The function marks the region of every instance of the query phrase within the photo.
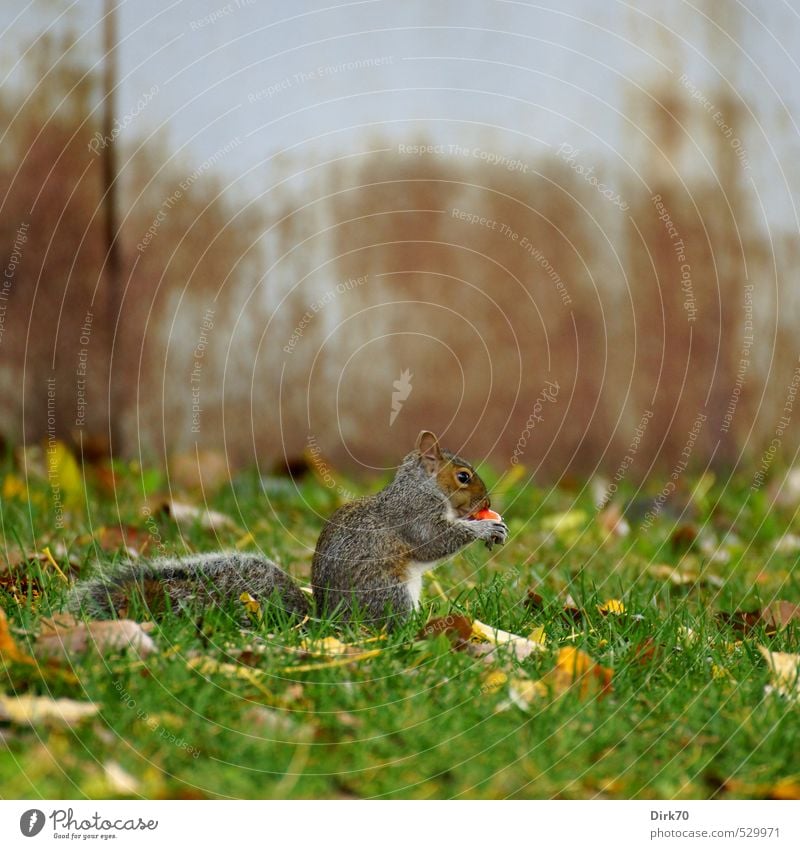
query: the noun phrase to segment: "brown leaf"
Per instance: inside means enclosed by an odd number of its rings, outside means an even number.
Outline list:
[[[757,628],[762,622],[762,616],[761,611],[743,611],[725,612],[721,611],[716,614],[716,619],[739,633],[748,634]]]
[[[608,535],[620,538],[624,538],[630,534],[630,525],[624,516],[620,505],[616,503],[611,503],[597,515],[598,522],[602,530]]]
[[[534,613],[543,611],[544,605],[544,599],[540,594],[531,588],[527,592],[526,598],[524,604],[528,610]]]
[[[584,612],[577,607],[569,596],[562,610],[562,617],[571,623],[580,625],[583,622]],[[542,613],[545,603],[544,598],[532,588],[527,591],[526,599],[524,603],[527,609],[532,613]]]
[[[666,649],[664,645],[656,642],[652,637],[647,637],[644,641],[636,646],[632,650],[633,662],[643,665],[657,664],[663,662],[666,653]]]
[[[769,634],[773,634],[793,623],[800,623],[800,605],[784,600],[779,600],[769,604],[765,608],[749,611],[719,612],[716,616],[718,620],[735,630],[744,634],[748,634],[761,627]]]
[[[151,535],[145,530],[129,525],[102,528],[96,533],[94,538],[96,543],[103,551],[112,552],[123,550],[129,557],[136,558],[143,555],[151,540]]]
[[[779,600],[772,603],[766,608],[763,615],[769,623],[769,625],[777,630],[787,627],[791,623],[800,623],[800,604],[795,603],[783,600]]]
[[[450,615],[431,620],[421,629],[418,635],[418,639],[427,639],[435,637],[441,634],[445,634],[457,650],[465,649],[472,635],[472,621],[467,617]]]
[[[689,524],[685,524],[677,527],[672,533],[670,540],[673,550],[677,552],[686,552],[695,548],[699,535],[699,531],[696,526]]]
[[[65,616],[58,620],[49,620],[34,645],[34,654],[41,658],[68,657],[94,649],[102,655],[130,649],[144,658],[156,650],[155,644],[138,623],[131,620],[118,620],[83,622],[71,625],[69,619]]]

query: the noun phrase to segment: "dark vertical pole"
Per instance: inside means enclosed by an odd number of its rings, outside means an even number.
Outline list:
[[[107,248],[106,269],[106,288],[107,328],[109,344],[109,361],[113,352],[117,366],[115,370],[118,377],[120,357],[119,340],[115,338],[115,328],[119,327],[122,285],[121,274],[122,270],[118,234],[118,198],[116,142],[108,141],[102,149],[102,173],[104,196],[105,243]],[[104,106],[102,117],[104,137],[108,140],[113,138],[112,133],[116,110],[117,58],[117,10],[114,0],[104,0],[103,34],[104,64],[103,80]],[[117,454],[121,451],[121,409],[122,393],[118,390],[119,380],[109,370],[109,434],[111,452]]]

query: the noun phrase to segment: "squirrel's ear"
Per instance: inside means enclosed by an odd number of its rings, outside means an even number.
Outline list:
[[[417,438],[416,447],[421,456],[422,462],[427,471],[432,472],[436,471],[442,459],[443,459],[437,437],[431,431],[422,430]]]

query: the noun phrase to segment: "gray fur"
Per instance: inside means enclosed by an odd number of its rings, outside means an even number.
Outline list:
[[[469,520],[453,517],[447,494],[440,489],[436,479],[424,468],[418,450],[407,455],[392,482],[381,492],[344,505],[331,516],[324,528],[317,544],[312,567],[312,583],[318,613],[330,615],[335,612],[347,618],[357,610],[363,619],[373,625],[392,625],[409,617],[413,609],[413,601],[406,583],[408,565],[414,563],[434,563],[455,553],[476,539],[504,542],[508,531],[504,524],[486,520]],[[470,468],[469,464],[448,452],[443,452],[445,459]],[[483,487],[477,498],[485,500],[486,492]]]
[[[432,564],[453,554],[478,538],[488,545],[505,542],[508,530],[503,522],[467,519],[478,507],[489,505],[485,486],[467,461],[439,448],[435,436],[423,430],[416,450],[405,457],[392,482],[381,492],[344,505],[331,516],[318,539],[312,567],[312,584],[317,615],[338,615],[348,620],[357,614],[363,622],[390,628],[411,616],[415,603],[410,582],[419,590],[420,564]],[[263,605],[271,599],[291,615],[308,616],[312,606],[292,578],[271,561],[256,555],[226,552],[124,564],[110,574],[77,585],[70,606],[100,618],[125,611],[132,592],[145,600],[154,616],[164,610],[166,598],[175,609],[200,603],[232,603],[246,591]],[[469,486],[453,495],[453,485],[436,477],[440,468],[443,475],[455,464],[473,471]]]
[[[206,604],[228,604],[237,600],[246,591],[263,605],[280,600],[281,605],[288,613],[302,617],[310,613],[309,599],[292,578],[273,562],[264,557],[236,552],[221,552],[204,555],[191,555],[176,559],[170,558],[123,563],[110,574],[79,583],[73,591],[69,604],[71,609],[84,612],[94,617],[104,618],[117,614],[126,604],[133,592],[156,612],[166,607],[165,596],[173,608]]]

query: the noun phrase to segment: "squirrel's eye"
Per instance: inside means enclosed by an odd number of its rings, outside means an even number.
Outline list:
[[[471,478],[470,472],[462,471],[457,472],[456,477],[460,483],[465,484],[469,482]]]

